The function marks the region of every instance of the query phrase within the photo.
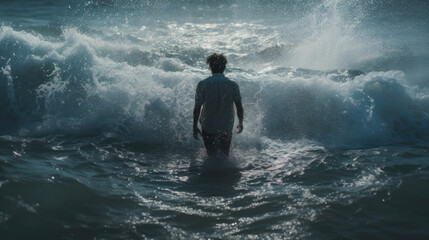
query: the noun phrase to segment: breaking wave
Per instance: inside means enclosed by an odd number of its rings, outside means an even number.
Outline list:
[[[74,29],[64,29],[64,40],[57,41],[46,39],[42,36],[3,26],[0,31],[0,45],[2,49],[0,90],[1,132],[29,135],[40,135],[56,133],[93,135],[102,132],[111,132],[149,142],[187,142],[190,136],[194,89],[197,82],[208,75],[198,68],[208,51],[197,48],[177,49],[189,59],[171,56],[166,57],[161,51],[145,52],[136,45],[117,45],[105,40],[82,33]],[[428,102],[428,90],[407,85],[407,78],[402,71],[372,72],[367,73],[349,70],[321,71],[298,68],[272,67],[256,72],[250,72],[243,69],[226,74],[241,86],[246,112],[247,137],[257,140],[262,137],[286,139],[310,139],[329,144],[374,144],[395,141],[418,141],[427,137],[429,133]]]

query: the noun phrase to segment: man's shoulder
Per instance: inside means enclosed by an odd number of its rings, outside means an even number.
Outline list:
[[[207,82],[209,78],[205,78],[205,79],[199,81],[198,84],[198,85],[202,85],[206,83]]]
[[[236,81],[229,79],[231,83],[232,84],[238,86],[238,83]]]
[[[224,79],[227,80],[228,83],[230,84],[237,85],[238,87],[238,83],[235,81],[230,79],[229,77],[223,76]]]
[[[226,81],[228,85],[229,84],[231,87],[235,88],[238,88],[238,83],[235,81],[228,78],[227,77],[228,81]]]
[[[213,76],[208,76],[210,77],[206,77],[205,79],[199,81],[198,84],[203,84],[210,80],[210,78]]]

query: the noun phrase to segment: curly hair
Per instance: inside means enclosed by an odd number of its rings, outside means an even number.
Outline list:
[[[222,54],[220,54],[214,53],[207,57],[206,64],[208,64],[209,65],[212,72],[213,73],[223,73],[226,67],[227,61],[226,57]]]

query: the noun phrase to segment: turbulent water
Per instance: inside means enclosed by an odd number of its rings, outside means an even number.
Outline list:
[[[18,1],[0,2],[0,239],[307,239],[429,239],[429,62],[429,2],[421,0],[348,1],[344,0],[306,1],[239,1],[166,1],[94,1]],[[244,131],[241,135],[234,134],[230,159],[208,159],[202,142],[192,139],[192,114],[196,84],[210,74],[204,59],[213,52],[223,52],[229,61],[225,75],[239,84],[245,112]]]

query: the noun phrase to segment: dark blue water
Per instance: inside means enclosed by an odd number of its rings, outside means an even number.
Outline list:
[[[0,2],[0,239],[250,239],[425,239],[429,237],[429,140],[429,29],[429,4],[425,1],[270,1],[90,1],[18,1]],[[194,141],[191,134],[194,91],[198,82],[210,75],[204,58],[213,52],[224,52],[228,58],[227,76],[239,83],[245,111],[244,133],[233,135],[231,158],[207,158],[202,142]]]

